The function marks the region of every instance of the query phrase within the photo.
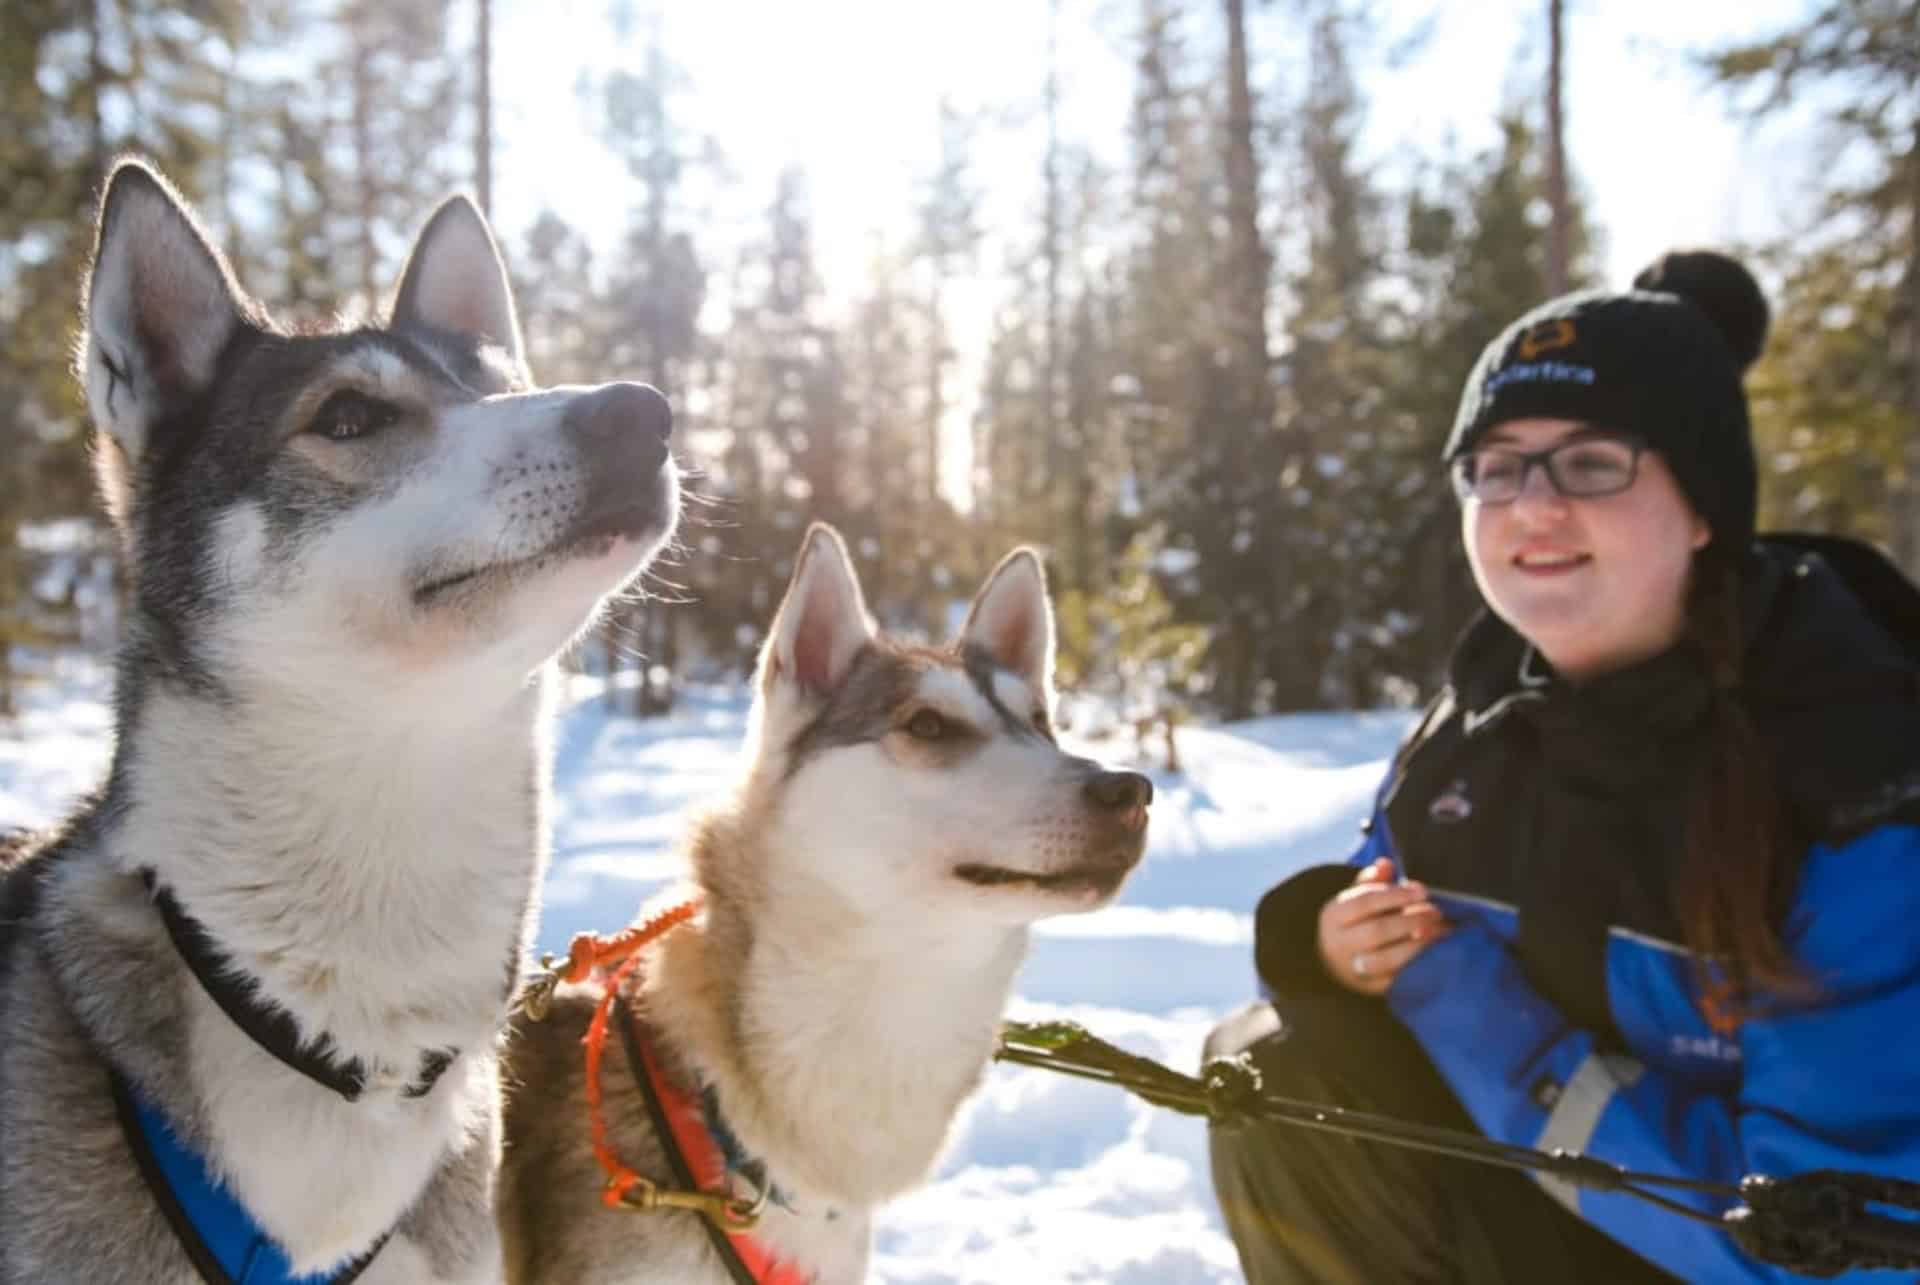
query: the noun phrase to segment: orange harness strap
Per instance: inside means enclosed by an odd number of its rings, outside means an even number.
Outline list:
[[[758,1285],[809,1285],[811,1276],[776,1258],[763,1242],[748,1233],[758,1214],[726,1194],[726,1165],[709,1131],[700,1103],[665,1076],[635,1018],[623,1012],[622,1034],[640,1086],[666,1125],[661,1142],[679,1154],[692,1173],[694,1192],[662,1190],[620,1160],[611,1141],[603,1106],[602,1064],[609,1030],[625,984],[644,957],[644,948],[699,912],[698,900],[678,904],[607,939],[588,933],[574,936],[565,961],[551,965],[549,986],[604,976],[604,988],[584,1036],[586,1095],[593,1155],[607,1176],[600,1201],[611,1210],[686,1208],[702,1212],[712,1234],[723,1233],[715,1248],[730,1245],[739,1263]]]
[[[628,1054],[635,1076],[643,1079],[642,1090],[649,1093],[657,1121],[664,1121],[667,1145],[677,1150],[694,1187],[704,1191],[725,1191],[727,1183],[727,1165],[700,1101],[668,1075],[655,1056],[643,1022],[626,1005],[620,1005]],[[709,1231],[725,1241],[737,1261],[729,1269],[743,1273],[758,1285],[811,1285],[813,1277],[793,1264],[778,1258],[762,1239],[752,1234],[748,1226],[710,1220]]]
[[[622,1207],[629,1191],[643,1181],[640,1175],[620,1161],[612,1147],[604,1117],[601,1069],[610,1012],[622,985],[641,959],[642,949],[697,913],[699,901],[682,902],[607,939],[591,933],[576,934],[570,943],[566,962],[550,967],[556,982],[584,982],[613,965],[585,1035],[585,1087],[593,1152],[608,1179],[602,1191],[602,1202],[612,1208]]]

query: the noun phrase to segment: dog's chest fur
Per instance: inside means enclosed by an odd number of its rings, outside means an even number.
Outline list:
[[[192,719],[171,710],[165,744],[123,744],[116,796],[86,813],[8,882],[39,878],[34,915],[7,932],[0,978],[0,1281],[49,1281],[81,1262],[95,1280],[198,1280],[130,1158],[108,1092],[109,1059],[180,1131],[303,1271],[353,1256],[386,1229],[395,1232],[361,1281],[497,1281],[501,1265],[490,1211],[499,1140],[497,1044],[544,855],[535,830],[542,811],[529,706],[463,754],[438,749],[484,804],[453,811],[432,777],[387,757],[394,790],[340,790],[335,808],[315,801],[312,780],[275,779],[273,746],[233,735],[203,743],[194,766],[166,752],[191,739]],[[223,950],[309,1031],[327,1031],[375,1071],[366,1095],[352,1103],[280,1064],[239,1029],[186,970],[134,870],[150,863],[210,923]],[[411,1101],[400,1094],[422,1050],[445,1047],[462,1051],[429,1096]],[[229,801],[238,790],[259,806]]]
[[[588,987],[563,987],[544,1023],[518,1018],[509,1040],[503,1072],[509,1148],[501,1171],[500,1220],[509,1283],[572,1282],[578,1285],[637,1285],[644,1282],[718,1282],[731,1280],[697,1214],[682,1212],[631,1213],[606,1209],[599,1200],[606,1177],[591,1152],[582,1046],[598,994]],[[789,1259],[810,1269],[821,1283],[863,1280],[870,1238],[870,1216],[862,1208],[834,1208],[801,1195],[788,1210],[770,1202],[755,1233]],[[649,1178],[670,1186],[668,1158],[652,1126],[649,1110],[617,1036],[609,1034],[602,1066],[603,1119],[620,1160]],[[687,1074],[671,1050],[656,1049],[669,1068]]]
[[[0,1017],[0,1139],[0,1214],[8,1231],[0,1247],[0,1279],[9,1285],[76,1280],[71,1265],[85,1263],[86,1280],[182,1285],[202,1283],[129,1156],[107,1089],[107,1066],[72,1016],[46,965],[29,949],[18,953],[5,1009]],[[435,1175],[361,1280],[369,1285],[399,1285],[403,1282],[481,1283],[498,1280],[498,1256],[488,1234],[488,1192],[498,1124],[489,1121],[442,1158]],[[288,1169],[314,1179],[313,1208],[322,1209],[328,1197],[324,1151],[286,1161]],[[130,1032],[130,1047],[161,1048],[170,1037],[159,1030]],[[162,961],[155,955],[118,970],[145,975]],[[178,1010],[162,998],[154,1006],[165,1016]],[[161,1071],[159,1080],[181,1078]]]
[[[750,934],[744,907],[714,897],[702,917],[649,949],[642,982],[631,989],[662,1064],[687,1087],[712,1085],[732,1132],[790,1199],[790,1208],[770,1203],[755,1233],[778,1259],[810,1273],[820,1285],[851,1285],[866,1278],[873,1209],[923,1181],[964,1098],[980,1081],[1010,979],[1024,953],[1025,933],[1011,933],[979,952],[905,969],[850,928],[820,941],[777,940],[775,925],[759,920]],[[716,1285],[730,1280],[696,1215],[676,1211],[634,1214],[605,1210],[597,1197],[605,1179],[590,1149],[581,1040],[597,995],[590,987],[563,988],[546,1022],[517,1019],[509,1040],[505,1074],[507,1151],[503,1161],[500,1209],[509,1280],[517,1285]],[[610,1035],[600,1068],[609,1136],[621,1161],[657,1182],[671,1172],[619,1040]]]

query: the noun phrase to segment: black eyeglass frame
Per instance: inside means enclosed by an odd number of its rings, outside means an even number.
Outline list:
[[[1569,499],[1601,498],[1623,493],[1631,488],[1637,479],[1639,459],[1650,449],[1645,441],[1632,434],[1610,430],[1597,430],[1570,437],[1544,450],[1524,451],[1508,446],[1495,445],[1474,448],[1457,454],[1449,463],[1449,474],[1455,496],[1461,503],[1473,498],[1488,506],[1501,506],[1515,502],[1524,491],[1532,471],[1538,466],[1557,495]],[[1629,452],[1624,481],[1596,490],[1570,487],[1558,471],[1556,460],[1562,452],[1602,441],[1626,446]],[[1518,459],[1521,470],[1511,495],[1490,499],[1476,493],[1474,481],[1464,467],[1478,458],[1495,452]]]

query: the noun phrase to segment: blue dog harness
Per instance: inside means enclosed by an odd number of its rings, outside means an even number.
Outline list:
[[[209,1171],[203,1158],[184,1145],[162,1114],[140,1098],[117,1072],[110,1072],[111,1086],[123,1134],[141,1173],[183,1249],[207,1285],[349,1285],[361,1275],[392,1233],[383,1233],[366,1252],[332,1275],[295,1276],[285,1252],[268,1236],[242,1204]],[[261,998],[256,982],[236,970],[205,928],[183,910],[150,868],[140,874],[177,952],[209,996],[243,1032],[279,1061],[351,1103],[360,1099],[369,1079],[367,1067],[358,1059],[340,1059],[328,1038],[313,1047],[304,1043],[290,1015]],[[458,1056],[457,1049],[435,1049],[422,1054],[414,1079],[401,1091],[406,1098],[426,1097]]]
[[[185,1145],[158,1111],[138,1097],[118,1073],[109,1074],[122,1131],[142,1175],[189,1259],[207,1285],[351,1285],[374,1259],[386,1240],[385,1234],[360,1257],[331,1275],[295,1275],[284,1251],[264,1231],[233,1194],[216,1180],[202,1157]]]

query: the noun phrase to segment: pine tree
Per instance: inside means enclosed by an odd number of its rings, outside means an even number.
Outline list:
[[[599,342],[583,353],[595,363],[595,378],[622,377],[650,382],[676,402],[683,442],[687,439],[690,380],[702,340],[698,324],[708,290],[708,270],[695,246],[683,190],[690,170],[700,163],[706,148],[676,117],[675,107],[685,77],[668,56],[659,22],[650,24],[638,71],[615,70],[603,88],[605,141],[624,163],[635,190],[634,209],[619,253],[613,257],[597,310]],[[601,628],[610,676],[630,651],[640,658],[631,709],[642,716],[664,712],[672,706],[681,643],[679,622],[656,604],[640,601],[616,605]]]
[[[1388,378],[1378,486],[1382,542],[1401,552],[1381,586],[1384,673],[1392,674],[1404,695],[1436,686],[1455,639],[1478,604],[1458,538],[1458,511],[1439,458],[1468,373],[1484,346],[1514,319],[1548,297],[1548,233],[1536,215],[1546,191],[1546,159],[1540,137],[1517,108],[1502,117],[1499,145],[1463,164],[1449,161],[1406,197],[1399,271],[1409,284],[1408,301],[1384,321],[1398,360]],[[1592,281],[1590,238],[1577,192],[1570,200],[1568,236],[1574,288]]]
[[[1360,703],[1377,695],[1374,679],[1385,573],[1399,553],[1380,538],[1380,509],[1386,501],[1381,455],[1388,359],[1381,333],[1381,199],[1355,157],[1364,107],[1349,64],[1350,20],[1329,7],[1310,17],[1310,71],[1305,104],[1300,114],[1298,198],[1305,256],[1289,290],[1294,303],[1287,327],[1279,450],[1265,461],[1279,484],[1264,537],[1273,599],[1259,671],[1272,708],[1293,709]]]
[[[1058,678],[1062,687],[1075,695],[1097,697],[1132,731],[1142,752],[1156,732],[1162,739],[1166,770],[1180,771],[1175,729],[1188,718],[1190,697],[1198,688],[1210,631],[1203,625],[1181,621],[1164,589],[1165,530],[1156,524],[1136,533],[1115,563],[1111,579],[1096,587],[1071,589],[1056,596],[1060,654]],[[1108,729],[1084,725],[1075,730],[1097,733]]]
[[[1778,470],[1789,508],[1806,519],[1854,527],[1885,537],[1909,574],[1920,574],[1920,35],[1920,0],[1827,0],[1803,19],[1769,38],[1720,50],[1706,60],[1711,73],[1761,118],[1791,106],[1810,85],[1844,87],[1822,114],[1832,150],[1861,159],[1861,178],[1832,185],[1813,228],[1797,229],[1773,256],[1788,265],[1781,326],[1776,328],[1771,369],[1757,374],[1771,386],[1757,430],[1775,449],[1784,448]],[[1878,477],[1844,487],[1830,464],[1835,441],[1851,438],[1863,460],[1894,464],[1884,517],[1867,511],[1844,518],[1834,506],[1842,493],[1872,505]],[[1863,349],[1839,332],[1839,317],[1858,325],[1878,324],[1878,341]],[[1805,307],[1801,292],[1820,300],[1821,312]],[[1786,371],[1813,382],[1795,387]]]
[[[1868,239],[1840,238],[1812,250],[1785,246],[1766,258],[1777,265],[1781,281],[1768,351],[1747,380],[1762,476],[1762,526],[1813,530],[1852,535],[1897,548],[1905,446],[1913,433],[1905,409],[1900,365],[1888,348],[1887,335],[1898,333],[1899,296],[1892,281],[1877,268],[1878,248]]]
[[[719,657],[745,667],[778,600],[807,521],[816,515],[832,519],[834,512],[818,508],[818,500],[833,502],[837,481],[829,472],[837,444],[828,441],[844,398],[837,368],[839,357],[822,315],[822,287],[814,257],[812,218],[805,172],[791,165],[777,177],[764,240],[745,255],[716,396],[725,445],[715,463],[711,486],[726,512],[725,552],[706,567],[699,579],[703,629]]]
[[[24,0],[0,6],[0,204],[0,377],[0,705],[10,701],[12,646],[43,639],[44,606],[30,596],[38,560],[17,542],[22,524],[93,514],[84,412],[71,369],[71,340],[93,233],[91,214],[106,170],[120,150],[136,149],[167,157],[170,175],[190,194],[205,195],[215,184],[219,143],[213,132],[225,94],[223,74],[247,32],[247,14],[228,4],[179,8],[134,0]]]
[[[1126,300],[1116,336],[1119,359],[1114,381],[1120,392],[1130,505],[1139,523],[1165,521],[1171,548],[1192,555],[1189,571],[1169,585],[1182,618],[1215,625],[1206,668],[1214,704],[1229,717],[1253,709],[1255,645],[1264,579],[1254,571],[1266,478],[1250,465],[1247,446],[1265,427],[1249,419],[1247,391],[1237,383],[1234,321],[1223,300],[1231,297],[1224,172],[1227,151],[1216,108],[1203,87],[1217,78],[1196,68],[1184,15],[1162,0],[1142,0],[1130,135],[1132,165],[1128,225],[1123,234]]]
[[[970,167],[974,123],[943,98],[938,107],[939,148],[937,166],[925,181],[919,206],[914,250],[925,282],[926,374],[921,420],[925,440],[921,450],[920,496],[930,508],[941,503],[939,464],[943,454],[944,430],[950,397],[948,382],[955,355],[945,315],[947,294],[953,279],[977,266],[982,233],[979,222],[980,196]]]
[[[224,82],[226,131],[220,145],[219,218],[237,269],[256,294],[273,299],[276,317],[296,325],[329,320],[341,313],[371,319],[379,313],[423,216],[453,188],[470,182],[472,152],[458,142],[464,64],[450,50],[450,0],[390,6],[370,0],[308,0],[260,8],[249,38],[234,55]],[[252,199],[235,203],[235,191]]]
[[[917,612],[912,602],[923,587],[914,550],[927,535],[928,468],[934,446],[924,428],[921,402],[932,359],[928,351],[925,302],[917,299],[909,261],[876,242],[835,353],[843,376],[844,407],[835,430],[843,473],[836,488],[843,532],[863,562],[862,578],[872,605],[890,625],[905,625]]]
[[[508,258],[515,297],[522,318],[527,359],[536,381],[547,385],[591,383],[602,377],[609,322],[601,310],[600,294],[594,278],[594,256],[585,235],[552,210],[543,210],[529,227],[518,250]]]

